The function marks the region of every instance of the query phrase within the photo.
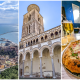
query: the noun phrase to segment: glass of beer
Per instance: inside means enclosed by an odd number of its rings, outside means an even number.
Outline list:
[[[66,34],[70,34],[68,35],[66,35],[69,43],[70,41],[71,43],[72,39],[71,33],[72,33],[74,29],[73,28],[73,24],[71,23],[63,23],[63,27],[66,32]]]

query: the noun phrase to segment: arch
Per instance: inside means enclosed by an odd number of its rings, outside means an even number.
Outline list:
[[[45,40],[47,40],[47,35],[45,35]]]
[[[58,35],[58,32],[56,30],[55,35]]]
[[[61,30],[59,30],[59,33],[61,33]]]
[[[42,43],[44,41],[44,37],[42,35],[41,40]]]
[[[43,46],[42,46],[40,50],[41,51],[41,55],[40,55],[42,58],[42,53],[45,48],[49,49],[49,53],[51,54],[51,47],[50,47],[47,45]]]
[[[59,45],[60,46],[61,46],[61,42],[56,42],[54,43],[53,43],[51,47],[52,49],[52,54],[54,49],[54,48]],[[54,55],[53,53],[52,55]]]
[[[32,51],[32,59],[34,56],[34,52],[37,51],[38,51],[39,57],[40,55],[40,50],[38,48],[34,48]]]
[[[60,74],[61,70],[61,42],[55,42],[52,46],[52,55],[51,55],[53,58],[54,62],[55,72]],[[58,69],[57,67],[58,65]]]
[[[30,42],[28,42],[28,46],[30,46]]]
[[[30,24],[29,26],[29,34],[30,32]]]
[[[35,38],[33,41],[33,44],[35,44]]]
[[[39,62],[40,64],[39,53],[40,52],[38,48],[34,48],[32,52],[34,53],[32,53],[33,55],[33,74],[37,74],[35,73],[40,72],[39,68],[40,66]],[[36,65],[38,66],[35,66]]]
[[[51,38],[55,36],[53,35],[55,34],[51,33]]]
[[[31,46],[32,44],[32,39],[31,41]]]
[[[36,43],[38,43],[38,37],[36,40]]]
[[[29,73],[29,66],[25,66],[25,72]]]
[[[32,20],[31,19],[31,13],[28,18],[28,21]]]
[[[22,59],[23,61],[23,55],[24,54],[20,53],[19,58],[19,62],[20,64]]]
[[[28,50],[26,51],[24,57],[25,55],[25,60],[26,58],[27,53],[30,53],[30,57],[31,59],[31,54],[30,50]]]
[[[52,66],[50,53],[51,49],[49,46],[43,46],[41,50],[42,50],[42,65],[43,63],[42,67],[42,71],[45,72],[45,71],[48,72],[52,73]],[[47,75],[49,74],[47,73],[46,73]]]

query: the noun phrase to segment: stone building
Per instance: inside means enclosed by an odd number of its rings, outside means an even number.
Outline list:
[[[56,77],[55,73],[61,74],[61,37],[60,39],[61,35],[61,28],[62,27],[58,26],[47,31],[44,31],[43,20],[43,18],[40,13],[39,14],[40,9],[37,5],[33,4],[32,4],[30,5],[29,5],[27,9],[28,11],[29,12],[24,15],[22,30],[22,37],[20,42],[19,43],[19,74],[20,78],[21,76],[30,77],[28,76],[32,77],[36,77],[36,76],[40,77],[44,77],[49,76],[54,78]]]

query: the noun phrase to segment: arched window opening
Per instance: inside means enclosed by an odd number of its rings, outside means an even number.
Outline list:
[[[58,32],[61,33],[61,30]]]
[[[51,33],[51,37],[54,37],[54,35],[55,34]]]
[[[29,26],[29,34],[30,32],[30,24]]]
[[[58,32],[56,30],[55,35],[58,35]]]
[[[40,21],[40,18],[38,18],[38,21]]]
[[[28,19],[29,22],[31,19],[31,14]]]
[[[35,40],[33,40],[33,44],[35,44]]]
[[[27,28],[27,35],[28,33],[28,26]]]
[[[41,42],[45,41],[44,40],[42,36],[41,38]]]
[[[36,43],[38,43],[38,37],[36,40]]]
[[[28,46],[30,46],[30,42],[28,42]]]
[[[31,40],[31,44],[32,46],[32,42]]]
[[[45,37],[45,41],[47,38],[47,34]]]

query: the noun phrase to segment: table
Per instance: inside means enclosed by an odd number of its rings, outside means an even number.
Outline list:
[[[63,66],[62,64],[62,72],[61,76],[62,74],[62,79],[77,79],[75,77],[68,72],[66,70]],[[80,34],[76,34],[73,36],[75,40],[80,40]],[[61,53],[68,45],[68,44],[65,46],[61,46]],[[68,35],[67,37],[69,37]],[[73,38],[72,37],[72,39],[73,39]]]

